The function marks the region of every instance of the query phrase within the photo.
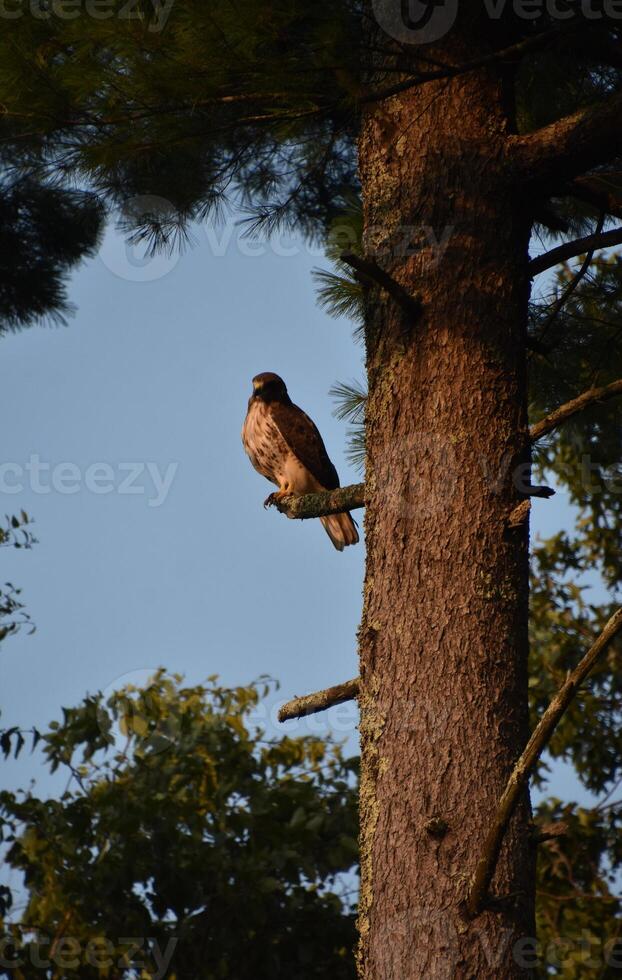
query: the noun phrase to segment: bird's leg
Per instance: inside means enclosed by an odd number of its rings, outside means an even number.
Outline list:
[[[289,483],[285,483],[279,487],[279,490],[270,494],[264,501],[264,508],[272,506],[277,506],[280,501],[291,493]]]

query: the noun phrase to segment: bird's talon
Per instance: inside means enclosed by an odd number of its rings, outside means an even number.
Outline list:
[[[270,494],[264,502],[264,507],[276,506],[278,508],[282,500],[290,495],[289,490],[280,490]]]

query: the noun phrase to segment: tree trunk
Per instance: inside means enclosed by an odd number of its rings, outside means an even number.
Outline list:
[[[369,392],[367,419],[367,482],[371,500],[366,513],[367,562],[363,619],[360,633],[362,773],[361,788],[362,881],[360,911],[359,975],[366,980],[526,977],[528,955],[518,941],[533,936],[534,853],[528,835],[529,801],[525,798],[511,822],[492,886],[499,903],[470,922],[464,908],[465,897],[495,806],[528,735],[527,674],[528,528],[506,529],[507,516],[521,500],[520,481],[528,483],[525,346],[528,291],[527,260],[530,218],[505,156],[505,141],[513,126],[500,73],[491,69],[420,87],[368,107],[359,144],[364,203],[364,249],[405,288],[423,300],[425,312],[419,322],[377,286],[368,287],[366,325]],[[424,52],[442,62],[474,59],[485,50],[476,25],[472,37],[458,24],[441,50]]]

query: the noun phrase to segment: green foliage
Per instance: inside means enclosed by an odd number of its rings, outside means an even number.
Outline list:
[[[73,19],[24,17],[11,21],[11,30],[0,39],[0,97],[6,108],[7,143],[26,168],[35,166],[49,172],[78,174],[123,209],[125,228],[152,246],[175,244],[190,220],[219,216],[232,198],[249,212],[249,230],[272,229],[282,222],[294,222],[312,234],[324,229],[357,185],[353,149],[357,115],[353,111],[361,29],[360,4],[272,0],[268,3],[179,0],[163,25],[153,4],[141,3],[139,18],[124,0],[113,1],[114,15],[107,20],[89,16],[87,4]]]
[[[82,259],[93,254],[99,242],[104,216],[103,207],[94,195],[53,185],[30,177],[9,178],[6,174],[0,181],[0,334],[30,326],[40,319],[63,323],[72,309],[66,295],[66,278],[69,271]]]
[[[622,958],[620,927],[622,923],[622,905],[617,894],[619,873],[622,866],[622,813],[620,807],[611,806],[606,799],[597,807],[590,809],[552,799],[538,808],[537,817],[542,823],[563,821],[568,833],[540,845],[538,860],[537,917],[541,964],[537,976],[542,977],[559,976],[566,980],[611,980],[618,976]],[[603,862],[603,853],[608,856],[607,862]]]
[[[573,418],[539,448],[536,459],[541,473],[552,471],[579,510],[579,556],[583,567],[598,566],[608,587],[615,589],[622,579],[622,553],[620,547],[620,529],[622,525],[622,415],[619,399],[597,405]],[[572,295],[545,335],[549,352],[546,356],[534,355],[531,362],[533,420],[592,386],[604,385],[620,376],[622,360],[622,257],[613,256],[594,261],[589,273]],[[546,315],[547,306],[533,310],[531,330],[536,334]],[[565,269],[560,275],[560,283],[567,283],[570,273]]]
[[[37,542],[30,529],[30,525],[34,522],[23,509],[18,516],[14,515],[11,516],[5,515],[5,523],[4,527],[0,526],[0,547],[13,547],[17,549],[29,549]]]
[[[20,599],[21,590],[8,581],[0,589],[0,643],[7,637],[15,634],[23,627],[27,627],[32,634],[35,628]],[[30,549],[37,542],[30,529],[33,520],[22,510],[19,516],[5,516],[5,525],[0,527],[0,547],[12,547],[16,549]]]
[[[622,929],[622,908],[620,904],[620,825],[622,805],[617,792],[622,776],[622,642],[614,642],[567,713],[549,746],[549,757],[571,763],[582,785],[603,800],[591,809],[553,800],[539,809],[541,818],[564,820],[570,826],[567,837],[541,846],[539,857],[538,921],[541,935],[550,952],[548,976],[597,979],[618,976],[622,949],[614,945]],[[620,544],[622,532],[622,407],[619,400],[594,406],[568,421],[536,448],[535,461],[539,479],[554,480],[576,508],[576,526],[536,543],[532,555],[530,687],[534,722],[619,603],[622,563]],[[534,421],[592,386],[604,385],[619,377],[622,360],[622,261],[616,255],[593,260],[586,275],[569,295],[568,288],[578,273],[561,267],[555,291],[531,307],[530,332],[546,346],[545,352],[530,355],[530,419]],[[603,950],[617,951],[617,969],[603,961]],[[590,601],[595,587],[610,594],[604,601]],[[544,767],[538,775],[542,788],[547,784]],[[568,297],[561,309],[556,310],[561,295]]]
[[[354,335],[357,340],[362,341],[364,316],[363,305],[363,290],[361,284],[354,275],[351,267],[341,259],[341,254],[346,251],[361,255],[363,222],[361,203],[358,198],[351,197],[347,206],[331,223],[327,234],[325,250],[326,256],[333,266],[333,270],[319,269],[314,270],[313,275],[316,284],[318,304],[332,317],[348,317],[355,325]]]
[[[364,470],[365,458],[365,408],[367,396],[367,390],[361,383],[355,381],[348,383],[338,382],[331,388],[330,393],[336,403],[334,414],[339,420],[347,420],[350,424],[347,434],[348,442],[346,455],[350,463],[361,472]]]
[[[8,866],[23,872],[29,903],[18,922],[9,916],[10,896],[5,896],[5,936],[13,934],[22,971],[0,973],[24,978],[58,975],[49,945],[41,952],[53,960],[48,973],[32,966],[40,937],[55,938],[56,952],[69,950],[62,977],[136,977],[129,963],[100,969],[92,965],[94,947],[106,948],[112,965],[127,959],[129,936],[147,938],[161,950],[174,947],[169,976],[202,980],[310,977],[353,978],[354,922],[341,877],[355,866],[357,826],[354,760],[343,758],[339,748],[312,737],[267,739],[255,720],[267,714],[262,700],[268,692],[268,682],[225,690],[212,677],[205,686],[184,687],[179,676],[159,672],[145,688],[125,687],[106,700],[100,695],[86,698],[77,708],[64,710],[62,723],[53,723],[40,742],[50,767],[68,771],[71,781],[60,799],[39,799],[31,793],[1,793],[0,804]],[[153,966],[154,957],[143,950],[135,960]]]

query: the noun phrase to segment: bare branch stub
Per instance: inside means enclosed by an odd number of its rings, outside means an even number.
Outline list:
[[[574,670],[570,673],[542,716],[514,768],[509,778],[494,815],[472,881],[466,904],[466,912],[470,918],[475,918],[486,908],[491,908],[489,889],[496,867],[504,836],[519,799],[526,785],[533,767],[548,744],[560,720],[577,693],[581,685],[614,638],[622,631],[622,607],[609,620],[596,640]]]
[[[302,717],[325,710],[331,707],[357,698],[360,685],[359,678],[355,678],[341,684],[304,696],[295,698],[283,705],[279,711],[278,718],[280,722]]]
[[[423,311],[421,301],[416,297],[411,295],[408,291],[373,260],[359,256],[352,252],[346,251],[341,254],[341,260],[352,267],[358,275],[376,283],[387,292],[396,303],[407,313],[416,319],[420,317]]]
[[[556,491],[552,488],[542,485],[528,485],[520,487],[520,492],[527,497],[549,498],[554,495]]]

